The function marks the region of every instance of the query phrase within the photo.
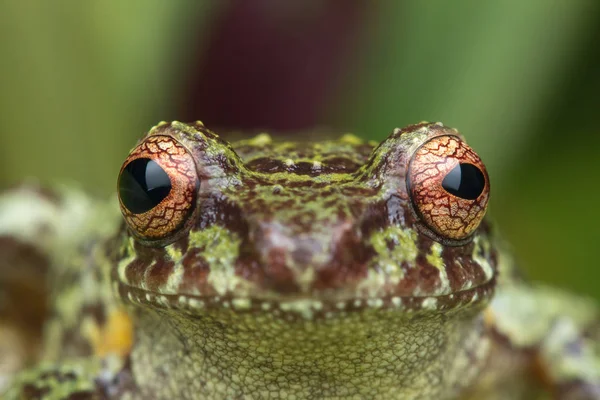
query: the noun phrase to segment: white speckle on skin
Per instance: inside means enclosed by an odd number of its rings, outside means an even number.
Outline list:
[[[428,297],[424,299],[423,300],[421,306],[424,309],[429,309],[433,310],[437,308],[437,299],[434,297]]]
[[[367,302],[368,306],[372,308],[381,308],[383,305],[383,300],[379,298],[375,299],[368,299]]]
[[[240,310],[245,310],[250,309],[251,305],[251,303],[250,299],[246,298],[236,298],[231,301],[233,308]]]
[[[281,311],[288,312],[292,312],[296,313],[300,315],[306,319],[312,319],[314,316],[314,312],[322,310],[323,306],[322,302],[317,300],[307,299],[301,299],[303,300],[298,300],[283,302],[278,305]]]
[[[154,301],[155,303],[160,305],[166,308],[171,308],[171,305],[167,297],[166,296],[158,295],[159,296],[155,296]]]
[[[205,305],[206,304],[202,301],[194,298],[189,298],[188,301],[189,306],[195,309],[200,309],[204,307]]]

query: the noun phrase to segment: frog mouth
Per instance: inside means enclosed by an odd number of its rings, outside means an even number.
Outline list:
[[[238,297],[234,295],[216,296],[199,296],[187,294],[163,294],[127,285],[122,283],[118,284],[118,293],[121,298],[133,304],[183,312],[196,315],[217,310],[228,310],[233,313],[268,313],[288,319],[302,318],[306,319],[327,318],[344,313],[362,312],[368,310],[380,310],[412,313],[419,312],[441,312],[460,309],[482,307],[493,297],[496,281],[495,277],[481,285],[453,293],[433,296],[396,296],[392,295],[372,298],[326,298],[299,296],[282,297],[276,298]]]

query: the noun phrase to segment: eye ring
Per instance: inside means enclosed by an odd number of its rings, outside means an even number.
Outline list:
[[[125,221],[135,236],[148,241],[154,241],[173,236],[183,227],[195,209],[196,194],[200,184],[197,174],[194,159],[185,147],[172,137],[161,135],[155,135],[147,138],[132,150],[126,159],[120,171],[117,185],[120,207]]]
[[[489,179],[485,166],[479,157],[460,137],[453,135],[444,135],[431,138],[420,146],[413,154],[409,163],[407,177],[407,186],[413,208],[424,228],[424,232],[435,240],[451,244],[461,244],[469,241],[483,219],[486,212],[489,199],[490,188]]]

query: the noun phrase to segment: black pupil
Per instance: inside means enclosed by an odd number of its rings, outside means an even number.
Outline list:
[[[157,163],[150,159],[146,158],[138,158],[126,165],[121,174],[119,181],[119,194],[122,202],[129,211],[135,214],[143,213],[150,210],[159,204],[168,195],[171,190],[171,182],[168,175]]]
[[[482,192],[485,186],[485,178],[482,171],[477,167],[471,164],[466,163],[462,164],[462,163],[455,166],[446,176],[442,182],[442,187],[451,194],[464,199],[473,200],[477,199]]]

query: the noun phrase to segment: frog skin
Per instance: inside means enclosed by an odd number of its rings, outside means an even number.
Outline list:
[[[439,123],[421,123],[396,130],[379,145],[348,135],[320,142],[275,142],[266,133],[230,145],[200,123],[163,122],[152,128],[127,157],[119,176],[119,202],[125,223],[120,223],[116,204],[94,201],[71,189],[51,191],[28,187],[8,191],[0,199],[0,288],[9,295],[2,302],[0,357],[17,361],[0,367],[5,399],[454,399],[600,399],[600,332],[597,306],[592,301],[522,279],[512,255],[484,217],[490,192],[489,179],[483,163],[458,132]],[[40,342],[39,350],[22,351]]]

